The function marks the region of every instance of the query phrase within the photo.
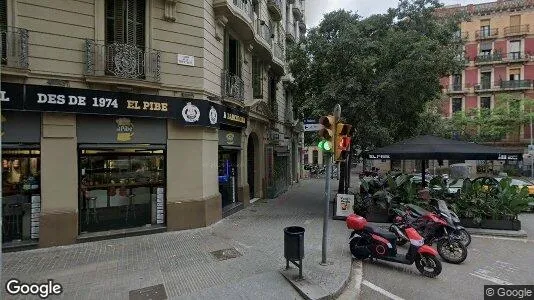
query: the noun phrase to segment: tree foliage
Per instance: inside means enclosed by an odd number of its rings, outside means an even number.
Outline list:
[[[503,140],[509,134],[514,133],[518,133],[522,125],[528,124],[531,117],[534,117],[534,107],[531,107],[534,99],[525,98],[507,94],[501,94],[496,99],[493,109],[481,108],[475,108],[468,111],[462,111],[454,113],[451,118],[442,122],[442,126],[439,130],[444,137],[453,137],[469,141],[485,143],[490,142],[497,142]]]
[[[454,34],[458,29],[458,18],[438,19],[433,14],[434,9],[441,5],[435,0],[402,0],[396,9],[390,9],[384,14],[363,18],[351,12],[340,10],[325,15],[323,20],[317,27],[310,30],[304,40],[290,49],[290,69],[295,79],[294,88],[294,101],[297,115],[307,118],[314,118],[332,112],[335,104],[339,103],[342,107],[342,119],[354,126],[355,130],[353,141],[357,148],[366,150],[431,130],[429,126],[422,126],[429,111],[429,103],[440,97],[440,77],[461,70],[463,65],[459,58],[462,43]]]

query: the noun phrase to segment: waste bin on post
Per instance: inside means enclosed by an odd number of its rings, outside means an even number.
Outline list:
[[[301,227],[295,226],[284,228],[284,256],[286,259],[286,269],[289,269],[289,261],[299,268],[299,278],[302,278],[302,261],[304,257],[304,235],[305,229]]]

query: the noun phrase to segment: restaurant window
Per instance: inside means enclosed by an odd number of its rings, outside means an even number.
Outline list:
[[[39,230],[40,192],[40,150],[19,148],[21,149],[2,149],[2,214],[3,218],[2,231],[2,243],[36,239],[38,238]]]
[[[106,43],[109,44],[115,43],[136,45],[141,49],[145,49],[145,0],[106,0],[106,25],[105,33]]]
[[[165,175],[165,150],[118,148],[120,149],[80,149],[80,205],[80,228],[82,232],[89,232],[141,226],[164,223]]]
[[[463,101],[463,99],[461,98],[453,98],[452,101],[452,113],[454,113],[462,111]]]
[[[253,56],[252,65],[252,69],[253,91],[253,97],[256,98],[263,98],[263,70],[261,62],[258,58],[254,57]]]

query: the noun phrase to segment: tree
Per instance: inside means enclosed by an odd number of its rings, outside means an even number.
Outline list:
[[[366,150],[389,143],[420,133],[424,127],[420,126],[425,119],[428,103],[440,97],[440,77],[461,70],[463,66],[458,58],[461,53],[461,40],[455,37],[458,22],[458,18],[437,19],[433,10],[441,5],[437,1],[425,0],[402,0],[397,9],[390,9],[384,14],[372,16],[364,19],[354,13],[342,10],[326,14],[319,26],[310,30],[306,38],[299,44],[290,49],[290,69],[295,79],[295,95],[294,100],[298,115],[303,115],[307,118],[320,116],[331,112],[336,103],[342,105],[342,119],[354,126],[353,146],[359,149]]]
[[[477,108],[472,109],[466,112],[462,111],[453,114],[451,118],[445,121],[444,125],[440,130],[442,135],[451,137],[453,135],[458,138],[464,140],[483,143],[498,142],[504,139],[509,134],[518,132],[522,126],[530,122],[530,117],[534,115],[533,99],[525,98],[509,94],[501,94],[497,98],[493,109]]]

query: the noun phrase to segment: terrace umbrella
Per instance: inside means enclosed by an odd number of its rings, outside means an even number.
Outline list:
[[[447,139],[429,135],[423,135],[407,139],[391,145],[376,149],[368,153],[367,158],[370,159],[417,160],[422,160],[422,184],[425,185],[425,160],[521,160],[523,152],[515,150],[477,144],[469,142]]]

